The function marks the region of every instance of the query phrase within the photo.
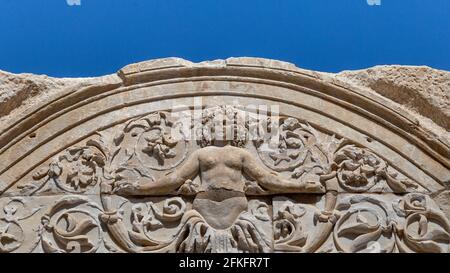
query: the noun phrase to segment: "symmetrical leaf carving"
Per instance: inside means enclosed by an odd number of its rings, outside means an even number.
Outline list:
[[[54,203],[45,214],[41,215],[40,246],[44,252],[95,252],[99,251],[152,252],[304,252],[326,251],[337,252],[449,252],[450,238],[450,221],[426,194],[429,191],[371,150],[348,140],[321,131],[309,124],[292,117],[255,117],[240,109],[228,106],[218,106],[202,110],[199,122],[187,128],[194,130],[195,141],[190,141],[183,119],[174,118],[169,112],[161,111],[143,115],[91,136],[84,145],[70,147],[49,161],[44,168],[34,173],[32,182],[18,187],[11,195],[46,196],[67,195]],[[244,189],[236,199],[225,206],[230,212],[222,215],[206,212],[196,207],[198,199],[206,199],[204,206],[220,206],[226,198],[218,197],[224,189],[217,189],[217,185],[202,186],[205,180],[203,172],[218,162],[212,157],[202,158],[196,169],[199,175],[185,176],[182,185],[160,197],[147,194],[137,197],[121,195],[116,186],[124,182],[134,185],[157,183],[159,178],[169,176],[183,165],[195,151],[212,145],[219,140],[214,128],[217,117],[223,117],[230,125],[221,133],[233,136],[230,143],[239,149],[236,154],[223,154],[223,178],[239,176],[245,181]],[[18,214],[19,207],[25,205],[22,199],[14,197],[3,208],[3,213],[0,217],[0,252],[10,252],[22,249],[25,234],[22,221],[37,213],[38,208],[27,214]],[[260,174],[267,171],[275,181],[288,185],[286,191],[278,191],[260,185],[257,175],[249,175],[240,164],[246,159],[239,159],[237,164],[230,159],[245,150],[253,152],[256,161],[252,163],[255,168],[261,168]],[[326,189],[318,193],[317,200],[305,202],[299,198],[290,199],[284,193],[299,194],[297,186],[301,183]],[[276,130],[265,131],[263,124],[277,123]],[[224,227],[216,224],[221,216],[230,223]],[[197,197],[211,189],[212,194]],[[98,199],[92,202],[91,195]],[[255,130],[260,133],[254,137]]]
[[[95,252],[98,248],[102,239],[102,232],[98,220],[88,208],[92,208],[95,210],[102,210],[95,203],[91,203],[88,199],[76,196],[68,196],[60,200],[50,208],[48,212],[41,218],[42,226],[42,247],[45,252],[56,253],[77,253],[84,252],[88,253]]]

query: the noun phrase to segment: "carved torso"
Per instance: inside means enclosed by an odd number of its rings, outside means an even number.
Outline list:
[[[335,82],[333,76],[299,69],[279,61],[243,58],[234,58],[210,63],[192,64],[183,60],[168,59],[127,66],[113,79],[83,88],[70,88],[52,97],[36,99],[37,105],[19,116],[11,115],[0,129],[0,252],[327,252],[450,252],[449,185],[450,169],[448,140],[436,138],[399,106],[345,82]],[[224,132],[231,133],[226,145],[217,141],[225,135],[214,129],[216,124],[227,127]]]
[[[199,154],[199,159],[201,171],[201,185],[199,191],[202,192],[207,192],[217,190],[226,190],[239,192],[243,193],[245,184],[242,175],[242,163],[243,161],[241,149],[232,146],[218,147],[211,146],[209,147],[203,148]]]

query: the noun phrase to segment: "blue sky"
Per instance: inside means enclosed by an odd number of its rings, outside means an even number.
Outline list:
[[[369,6],[366,0],[204,0],[81,0],[81,6],[69,6],[65,0],[0,0],[0,69],[17,73],[26,72],[62,77],[96,76],[113,73],[126,64],[156,58],[175,56],[195,61],[209,60],[234,56],[252,56],[278,59],[294,63],[303,68],[332,72],[348,69],[359,69],[381,64],[425,65],[450,71],[450,0],[381,0],[381,6]]]

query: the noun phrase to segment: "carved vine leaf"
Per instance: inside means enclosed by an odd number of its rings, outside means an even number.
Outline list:
[[[193,133],[198,145],[202,147],[210,146],[216,141],[230,140],[235,147],[244,147],[251,136],[250,126],[247,120],[247,115],[248,113],[234,106],[228,105],[221,105],[200,110],[202,112],[195,113],[191,124],[191,120],[189,120],[190,128],[188,129],[193,129]]]
[[[177,193],[180,195],[195,195],[199,192],[200,188],[200,181],[198,180],[186,180],[186,182],[178,189]]]
[[[344,139],[338,140],[334,135],[330,136],[319,132],[309,124],[301,122],[297,119],[289,117],[281,119],[279,130],[279,140],[276,144],[271,137],[270,141],[266,139],[257,143],[258,153],[265,165],[278,172],[289,172],[292,178],[301,180],[302,181],[318,183],[330,179],[334,176],[333,168],[334,162],[334,154],[339,147],[344,143]]]
[[[393,211],[389,209],[385,203],[375,198],[367,196],[356,196],[347,198],[338,205],[337,209],[341,211],[341,215],[334,228],[333,236],[333,240],[338,251],[345,252],[372,252],[375,250],[378,252],[393,252],[395,245],[395,241],[393,234],[395,223],[392,218]]]
[[[0,226],[0,253],[5,253],[10,252],[16,249],[20,246],[21,242],[21,241],[14,233],[9,231],[11,223],[6,223],[2,226]]]
[[[174,167],[183,161],[187,151],[186,140],[183,136],[180,127],[174,127],[175,123],[170,114],[166,112],[154,112],[147,115],[136,118],[127,123],[122,130],[119,131],[114,138],[114,142],[116,147],[114,159],[117,161],[116,165],[123,165],[134,159],[140,162],[143,167],[158,170],[166,170]],[[119,150],[123,150],[122,154]]]
[[[69,148],[56,157],[45,167],[34,173],[32,182],[25,185],[18,186],[19,191],[9,195],[32,195],[45,192],[55,193],[62,190],[72,193],[82,193],[89,192],[98,184],[102,177],[108,181],[113,181],[120,176],[124,168],[132,168],[141,173],[146,173],[146,169],[166,170],[174,167],[183,161],[187,152],[186,141],[172,136],[174,122],[166,112],[155,112],[150,114],[133,119],[119,128],[115,135],[103,135],[103,133],[97,133],[87,141],[85,146]],[[148,161],[147,158],[154,158],[156,162]],[[172,160],[168,164],[167,160]]]
[[[450,236],[450,222],[434,202],[426,195],[419,193],[410,193],[393,203],[391,208],[384,202],[374,197],[355,195],[344,200],[338,205],[338,209],[343,212],[334,229],[333,238],[335,245],[339,251],[348,252],[391,252],[395,251],[402,252],[436,252],[445,253],[449,252]]]
[[[378,215],[376,215],[377,219],[375,224],[370,224],[368,220],[361,214],[361,210],[358,210],[357,213],[356,222],[350,223],[341,227],[336,235],[343,236],[356,235],[356,238],[354,239],[350,249],[351,252],[356,252],[366,247],[367,247],[368,243],[372,241],[376,241],[381,235],[382,229],[379,223]]]
[[[91,230],[97,227],[97,223],[91,218],[79,220],[73,216],[67,213],[63,213],[62,217],[66,222],[66,226],[63,228],[58,227],[54,227],[54,238],[60,243],[66,245],[66,249],[68,252],[77,251],[81,251],[81,245],[89,250],[95,247],[93,242],[89,238],[86,234]]]
[[[427,191],[394,169],[384,160],[368,149],[355,146],[344,139],[338,139],[333,135],[329,135],[319,132],[313,127],[307,123],[303,123],[294,118],[282,118],[279,130],[279,140],[276,147],[269,145],[273,139],[256,142],[259,156],[265,165],[278,172],[290,172],[292,178],[318,182],[318,181],[331,179],[336,171],[339,183],[343,189],[349,192],[383,192],[387,190],[397,193],[415,192]]]
[[[102,240],[102,232],[96,216],[87,208],[101,209],[96,205],[92,203],[87,199],[75,196],[69,196],[63,198],[55,203],[41,219],[43,228],[41,236],[42,246],[44,251],[54,253],[77,252],[95,252]]]
[[[60,154],[43,170],[33,176],[35,182],[22,188],[23,193],[33,194],[38,192],[55,191],[54,186],[69,192],[83,193],[98,184],[102,176],[109,181],[138,181],[142,179],[154,180],[150,169],[161,170],[174,167],[183,160],[186,148],[181,141],[172,138],[168,131],[174,124],[164,112],[156,112],[132,120],[123,126],[115,136],[108,139],[99,134],[100,138],[92,138],[82,147],[73,147]],[[264,150],[264,142],[257,142],[258,153],[266,165],[276,171],[290,171],[292,178],[318,182],[323,175],[336,175],[341,187],[348,191],[360,193],[374,190],[377,185],[386,184],[395,194],[417,190],[417,184],[403,176],[370,150],[346,144],[344,140],[321,133],[308,124],[293,118],[284,118],[281,123],[278,146],[273,150]],[[131,230],[123,224],[120,216],[101,214],[108,226],[111,234],[116,234],[134,251],[147,251],[159,250],[174,243],[179,251],[215,251],[220,247],[211,242],[215,240],[230,241],[230,248],[250,252],[266,251],[271,243],[265,240],[256,223],[272,221],[267,212],[268,206],[263,203],[240,215],[236,221],[227,232],[217,231],[207,224],[200,215],[192,210],[186,210],[186,203],[181,198],[169,198],[161,209],[152,202],[133,205],[130,222]],[[383,242],[379,251],[393,251],[395,245],[402,251],[421,251],[446,252],[450,243],[450,230],[448,222],[441,212],[429,208],[425,198],[415,194],[413,199],[408,196],[394,209],[400,218],[405,218],[400,224],[393,222],[383,203],[365,196],[355,197],[341,207],[342,216],[336,224],[332,240],[340,251],[356,252],[370,247],[371,243]],[[102,232],[92,207],[100,209],[83,198],[71,197],[58,201],[42,219],[44,229],[42,233],[42,247],[47,252],[94,252],[98,249]],[[274,215],[273,222],[275,246],[278,250],[301,251],[308,241],[301,221],[307,210],[297,204],[286,202]],[[16,209],[10,206],[4,208],[5,215],[0,224],[0,251],[11,251],[18,248],[23,240],[19,235],[20,225],[14,230],[20,219],[16,217]],[[154,231],[174,223],[181,227],[171,242],[162,242],[152,237]],[[177,193],[195,195],[200,187],[198,181],[187,180]],[[263,194],[267,192],[249,179],[246,183],[246,193]],[[248,133],[247,123],[243,128],[234,128],[233,133]],[[236,109],[226,109],[225,114],[233,118],[237,115]],[[362,203],[369,203],[370,208],[363,207]],[[213,141],[204,135],[203,141]],[[143,158],[155,160],[145,162]],[[393,226],[399,230],[396,235]],[[385,234],[393,234],[391,238]]]
[[[19,191],[18,194],[23,195],[32,195],[45,192],[57,192],[61,190],[73,193],[83,193],[98,185],[101,178],[106,161],[106,155],[100,150],[92,145],[92,140],[89,140],[86,146],[80,147],[73,147],[68,149],[53,159],[48,166],[41,169],[33,174],[33,182],[22,186],[18,186]]]
[[[26,203],[24,199],[20,197],[13,197],[6,203],[0,216],[0,253],[11,252],[22,248],[23,243],[24,245],[25,235],[24,231],[22,227],[23,223],[22,221],[29,218],[41,209],[41,207],[33,208],[29,208]],[[34,243],[29,243],[31,249],[33,249],[35,245]]]
[[[306,242],[308,236],[304,233],[301,221],[301,218],[306,212],[305,208],[297,204],[295,204],[290,201],[286,201],[277,211],[274,217],[273,223],[274,229],[275,248],[279,250],[300,251]]]
[[[96,147],[100,147],[106,159],[104,174],[105,182],[101,186],[101,191],[105,193],[111,193],[117,184],[128,181],[130,184],[141,179],[145,179],[154,180],[152,170],[160,171],[170,169],[181,163],[185,158],[187,151],[186,140],[172,135],[180,128],[173,128],[174,122],[168,112],[152,112],[152,113],[136,117],[126,123],[115,128],[106,142],[102,137],[100,143],[96,143]]]
[[[334,157],[334,161],[337,167],[337,176],[341,187],[350,192],[360,192],[358,193],[369,191],[380,192],[384,191],[384,187],[389,187],[394,193],[402,193],[421,190],[418,185],[407,178],[400,178],[401,175],[396,171],[389,167],[388,163],[369,150],[364,148],[357,147],[353,145],[347,145],[338,150]]]
[[[394,205],[394,209],[398,215],[406,218],[403,225],[398,227],[399,233],[398,245],[401,252],[422,252],[445,253],[449,252],[450,236],[450,222],[439,208],[435,206],[430,198],[422,194],[414,193],[410,193],[400,200],[399,203]]]
[[[161,211],[153,202],[143,203],[133,205],[131,218],[132,230],[128,231],[131,241],[138,246],[143,247],[154,247],[156,248],[167,245],[167,242],[162,242],[152,238],[151,234],[154,231],[165,227],[168,223],[179,222],[186,211],[186,203],[179,197],[174,197],[166,200]]]
[[[293,118],[286,118],[281,120],[279,128],[273,128],[276,132],[268,132],[262,136],[261,141],[256,142],[259,156],[267,166],[276,171],[291,171],[295,168],[303,163],[308,155],[308,150],[307,146],[313,141],[314,137],[311,133],[307,131],[297,119]],[[270,127],[271,118],[267,118],[268,127]]]

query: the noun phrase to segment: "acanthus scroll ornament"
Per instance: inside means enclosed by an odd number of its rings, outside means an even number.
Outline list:
[[[306,211],[303,207],[290,201],[286,201],[277,211],[275,216],[273,220],[274,232],[274,240],[275,250],[288,251],[301,251],[301,247],[305,245],[308,235],[304,233],[304,227],[302,226],[301,217],[305,215]]]
[[[70,196],[59,201],[42,218],[42,247],[45,252],[96,252],[104,236],[98,219],[99,215],[112,241],[107,244],[117,244],[118,251],[141,252],[269,252],[274,251],[315,252],[326,242],[342,252],[358,252],[367,250],[368,245],[376,242],[380,252],[431,250],[444,253],[449,231],[446,223],[437,211],[404,212],[405,217],[395,218],[389,206],[376,198],[366,197],[367,193],[404,193],[427,190],[398,171],[385,160],[370,150],[356,145],[347,140],[319,131],[309,124],[292,117],[281,117],[277,147],[272,149],[266,140],[260,138],[251,142],[251,127],[261,128],[258,119],[248,123],[224,122],[222,133],[209,130],[218,116],[225,116],[228,121],[246,116],[241,110],[231,107],[216,107],[203,112],[202,118],[201,139],[195,143],[172,136],[173,130],[182,132],[181,123],[175,120],[166,112],[153,112],[135,118],[108,130],[96,133],[81,146],[71,147],[54,158],[43,171],[36,173],[34,182],[21,188],[21,194],[37,195],[58,190],[73,194],[100,193],[103,209],[85,198]],[[324,203],[317,207],[289,200],[269,214],[270,199],[260,202],[250,198],[275,198],[285,194],[308,194],[321,196],[325,193]],[[14,241],[10,234],[15,224],[1,230],[2,239]],[[336,201],[338,193],[362,194],[358,197]],[[123,208],[115,204],[107,200],[122,198]],[[224,139],[214,134],[232,134],[232,139]],[[151,198],[165,196],[157,201],[150,201],[139,198]],[[265,118],[270,123],[276,117]],[[10,248],[18,249],[12,244]]]
[[[45,252],[56,253],[91,253],[97,250],[102,240],[102,230],[98,221],[97,217],[93,214],[89,208],[99,211],[103,211],[98,205],[85,198],[77,196],[67,196],[56,202],[41,219],[42,225],[41,237],[42,247]]]
[[[396,239],[398,247],[401,252],[419,252],[448,253],[450,250],[450,222],[443,212],[436,207],[431,205],[432,201],[428,196],[414,193],[410,193],[396,204],[394,204],[394,208],[399,216],[406,217],[403,226],[398,228],[399,235]]]
[[[348,192],[366,192],[370,190],[374,192],[383,192],[387,188],[394,192],[401,193],[416,191],[426,191],[408,178],[402,175],[397,171],[389,166],[387,162],[382,159],[374,153],[367,149],[351,145],[346,145],[337,151],[335,155],[334,161],[337,167],[337,176],[341,186]]]
[[[31,209],[26,203],[24,198],[18,197],[12,197],[4,206],[2,211],[0,213],[0,253],[6,253],[18,250],[24,252],[23,245],[26,243],[29,247],[28,251],[31,251],[37,243],[36,238],[28,238],[28,242],[25,242],[25,235],[23,225],[23,221],[31,217],[41,209],[40,207]],[[35,230],[33,233],[37,233]]]
[[[56,192],[60,190],[72,193],[84,193],[90,191],[97,185],[101,179],[103,170],[105,163],[105,156],[97,149],[88,142],[85,147],[74,147],[68,149],[51,161],[47,167],[45,167],[34,173],[33,178],[33,182],[24,186],[19,187],[19,195],[32,195],[45,192]]]
[[[181,124],[176,122],[169,112],[155,112],[133,119],[125,124],[116,134],[114,138],[115,153],[119,153],[119,150],[122,150],[122,162],[135,160],[143,167],[159,171],[173,168],[180,164],[185,158],[187,151],[187,140],[183,137]]]
[[[372,252],[371,243],[375,242],[378,247],[377,252],[392,252],[394,248],[393,232],[395,232],[395,222],[393,218],[393,210],[386,204],[378,199],[365,196],[353,196],[344,200],[337,206],[337,210],[341,211],[342,215],[337,222],[334,229],[333,236],[336,247],[338,251],[349,253],[360,252]]]

